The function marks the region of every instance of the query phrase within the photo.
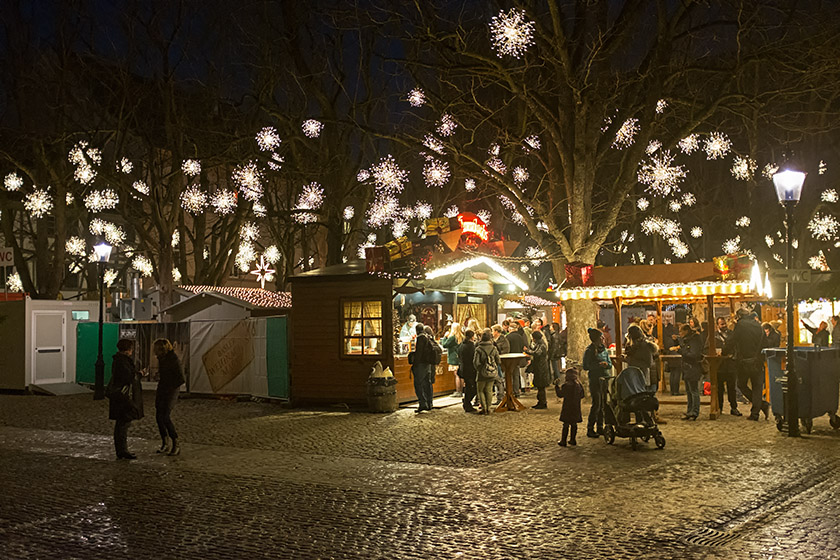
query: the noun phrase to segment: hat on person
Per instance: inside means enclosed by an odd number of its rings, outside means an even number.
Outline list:
[[[588,332],[589,337],[592,342],[598,342],[604,334],[599,330],[594,328],[590,328],[589,327]]]
[[[736,315],[740,318],[746,317],[750,315],[750,311],[744,308],[741,308],[737,310]]]

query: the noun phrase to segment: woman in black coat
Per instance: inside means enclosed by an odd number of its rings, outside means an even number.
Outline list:
[[[181,386],[185,381],[181,364],[169,340],[165,339],[156,339],[153,344],[153,350],[159,361],[159,380],[155,397],[156,419],[162,443],[156,453],[166,453],[171,456],[179,455],[180,451],[177,432],[171,418],[171,413],[177,401]],[[171,447],[169,446],[167,438],[171,439]]]
[[[538,389],[537,394],[537,405],[533,406],[534,409],[547,409],[546,389],[552,382],[548,356],[548,347],[541,331],[536,330],[532,332],[532,343],[530,348],[524,351],[532,358],[530,369],[534,376],[533,382],[534,387]]]
[[[120,339],[117,344],[118,351],[113,357],[111,376],[108,387],[109,405],[109,419],[115,420],[114,435],[115,450],[118,459],[135,459],[136,455],[129,452],[127,446],[127,433],[130,422],[143,418],[142,385],[132,357],[134,348],[134,341],[127,339]]]

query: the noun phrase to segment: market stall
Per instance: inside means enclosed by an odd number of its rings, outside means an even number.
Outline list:
[[[682,303],[700,303],[705,311],[705,321],[710,325],[714,325],[714,310],[717,305],[726,305],[733,313],[740,301],[765,301],[769,295],[769,284],[762,278],[757,266],[746,262],[739,255],[718,258],[713,262],[590,268],[568,277],[574,285],[557,291],[557,298],[561,301],[584,299],[612,306],[614,314],[615,368],[621,369],[624,329],[622,309],[626,305],[635,306],[654,305],[656,310],[656,332],[660,347],[666,347],[663,340],[663,305]],[[720,359],[715,347],[714,327],[707,329],[707,351],[705,357],[708,362],[712,396],[717,394],[717,371]],[[711,398],[710,419],[716,419],[720,414],[717,398]],[[663,361],[669,358],[662,356],[659,363],[660,389],[664,385]]]

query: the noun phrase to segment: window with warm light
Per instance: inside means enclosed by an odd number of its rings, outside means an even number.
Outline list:
[[[343,356],[376,356],[382,354],[383,342],[383,304],[381,300],[355,300],[342,302],[342,349]]]

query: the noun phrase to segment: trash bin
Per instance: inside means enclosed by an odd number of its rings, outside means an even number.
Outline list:
[[[840,386],[840,348],[795,347],[794,356],[797,376],[799,380],[799,415],[806,432],[810,434],[813,418],[829,414],[831,426],[836,429],[840,428],[840,419],[836,416]],[[784,421],[784,396],[786,389],[785,373],[782,367],[782,361],[786,355],[786,348],[771,348],[763,350],[767,360],[770,384],[770,395],[771,407],[776,418],[777,427],[781,432]]]
[[[393,412],[397,410],[397,403],[396,388],[397,380],[392,376],[388,377],[369,377],[367,381],[368,392],[367,397],[370,412]]]

